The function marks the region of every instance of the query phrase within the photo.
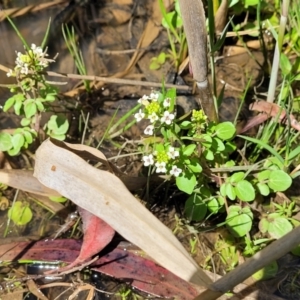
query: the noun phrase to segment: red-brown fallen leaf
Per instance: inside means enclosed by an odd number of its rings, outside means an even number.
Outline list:
[[[298,131],[300,131],[300,124],[292,114],[291,114],[287,116],[286,110],[279,106],[278,104],[265,101],[264,102],[263,100],[252,103],[249,107],[250,110],[257,111],[263,113],[256,116],[250,119],[240,133],[246,132],[247,131],[253,127],[258,125],[262,123],[271,117],[276,118],[274,119],[278,118],[278,121],[284,122],[285,124],[289,125]]]
[[[110,243],[115,233],[114,229],[101,219],[97,217],[89,212],[79,207],[78,206],[78,210],[81,216],[83,224],[83,229],[84,235],[80,253],[79,255],[72,263],[65,267],[59,269],[58,272],[65,272],[70,270],[76,267],[81,265],[89,260],[95,255],[97,254]]]
[[[94,270],[116,278],[125,279],[130,282],[132,286],[147,293],[157,296],[166,298],[175,297],[182,300],[187,300],[192,299],[199,294],[199,290],[193,285],[186,282],[150,260],[134,254],[123,249],[125,248],[119,247],[109,253],[103,256],[94,263],[92,269]],[[14,261],[23,259],[32,260],[55,261],[70,262],[74,261],[79,254],[81,247],[81,241],[75,240],[48,240],[46,241],[13,243],[0,245],[0,261]]]

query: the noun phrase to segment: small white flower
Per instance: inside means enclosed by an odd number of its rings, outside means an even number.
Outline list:
[[[137,122],[141,121],[145,116],[145,115],[140,108],[139,112],[134,115],[135,118]]]
[[[23,64],[23,66],[21,68],[20,73],[23,74],[27,75],[28,73],[28,64],[27,63]]]
[[[144,105],[145,106],[147,106],[149,103],[149,97],[147,95],[143,95],[142,98],[140,98],[137,102]]]
[[[153,155],[151,154],[147,156],[146,155],[142,158],[144,162],[144,166],[146,166],[146,167],[150,165],[153,165],[154,164]]]
[[[166,171],[166,163],[164,162],[158,162],[155,164],[156,168],[156,173],[166,173],[167,169]]]
[[[174,177],[178,177],[182,171],[183,170],[179,168],[175,165],[173,165],[171,170],[170,173],[170,174],[176,176]]]
[[[153,131],[154,127],[153,125],[149,125],[145,128],[144,133],[144,134],[149,135],[153,135]]]
[[[10,68],[7,74],[6,73],[7,77],[9,77],[13,76],[13,72]]]
[[[165,111],[163,117],[162,116],[161,121],[163,123],[167,123],[165,124],[170,125],[175,116],[168,111]]]
[[[177,150],[176,151],[174,147],[169,147],[167,154],[169,157],[170,158],[174,159],[179,156],[179,152]]]
[[[171,101],[171,99],[170,98],[166,98],[165,100],[164,98],[163,105],[165,107],[170,107]]]
[[[159,96],[160,95],[156,92],[152,92],[149,97],[151,99],[153,100],[151,101],[157,101]]]
[[[153,112],[152,114],[148,116],[148,120],[149,119],[151,123],[153,123],[159,119],[156,113]]]

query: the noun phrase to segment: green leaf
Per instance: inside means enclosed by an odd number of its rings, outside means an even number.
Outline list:
[[[224,140],[228,140],[232,138],[235,134],[236,130],[234,124],[230,122],[224,122],[218,124],[215,129],[216,130],[216,134],[220,139]]]
[[[166,58],[166,54],[163,52],[162,52],[158,55],[157,59],[158,63],[162,65],[163,64],[165,63]]]
[[[33,141],[33,137],[31,133],[32,132],[26,131],[24,130],[23,134],[25,139],[28,144],[31,144]]]
[[[229,183],[225,183],[225,187],[226,195],[229,199],[234,200],[236,199],[236,192],[234,187]]]
[[[252,218],[250,214],[246,211],[237,206],[237,207],[240,210],[238,211],[237,212],[236,208],[232,209],[232,205],[229,209],[229,211],[228,215],[226,219],[226,225],[230,232],[236,237],[242,237],[246,235],[251,229],[252,225]]]
[[[176,178],[176,184],[179,190],[180,190],[188,194],[192,194],[193,191],[197,183],[197,180],[194,174],[188,171],[186,171],[186,172],[177,177]]]
[[[219,51],[223,45],[225,40],[229,25],[230,25],[232,20],[234,16],[232,16],[229,21],[228,21],[221,34],[220,35],[219,39],[216,42],[212,47],[211,52],[213,53]]]
[[[213,149],[217,152],[221,152],[225,150],[225,146],[223,142],[220,139],[216,138],[215,138],[211,141],[213,141],[212,146]]]
[[[56,100],[57,93],[55,92],[51,93],[48,93],[46,96],[45,100],[49,102],[52,102]]]
[[[257,272],[252,275],[253,278],[258,281],[261,280],[266,280],[275,277],[278,271],[278,265],[276,261],[275,261],[270,264],[266,266]]]
[[[195,144],[191,144],[183,148],[182,153],[183,151],[183,155],[188,156],[190,156],[194,151],[196,147],[196,146]]]
[[[284,191],[288,189],[291,185],[292,184],[292,180],[290,176],[288,174],[281,170],[275,170],[271,172],[268,183],[269,187],[276,192],[279,191]]]
[[[242,201],[253,201],[255,198],[255,190],[251,183],[245,180],[242,180],[237,183],[234,188],[236,193],[236,196]]]
[[[12,138],[12,136],[10,134],[6,133],[0,133],[0,151],[7,151],[13,147]]]
[[[227,183],[223,183],[220,187],[220,192],[221,196],[226,197],[226,187]]]
[[[36,106],[39,112],[43,112],[45,109],[43,104],[41,100],[44,100],[41,98],[37,98],[35,101]]]
[[[14,147],[12,148],[7,151],[8,155],[13,156],[15,156],[19,154],[21,150],[22,149],[18,147]]]
[[[20,226],[25,225],[32,220],[32,212],[29,206],[20,201],[16,201],[13,206],[9,209],[8,214],[9,218],[17,225]]]
[[[14,148],[19,148],[19,149],[23,146],[25,142],[25,139],[23,135],[24,134],[18,133],[15,134],[14,133],[11,139],[12,143]]]
[[[209,211],[213,213],[217,213],[218,212],[220,207],[219,202],[216,198],[214,198],[210,199],[207,203],[207,207]]]
[[[16,99],[16,101],[14,105],[14,109],[16,114],[19,115],[20,115],[22,106],[23,106],[23,100]]]
[[[196,158],[191,158],[190,160],[190,164],[187,165],[187,166],[192,172],[196,173],[200,173],[202,172],[202,168],[200,164],[198,159]]]
[[[31,119],[23,118],[22,117],[20,124],[23,126],[27,126],[31,123]]]
[[[156,70],[160,69],[161,65],[158,61],[156,57],[153,57],[151,60],[149,68],[151,70]]]
[[[184,129],[189,129],[190,128],[192,123],[189,121],[183,121],[180,125],[181,128]]]
[[[7,99],[3,108],[3,111],[6,112],[14,105],[16,98],[15,100],[15,96],[10,97],[9,99]]]
[[[230,183],[236,183],[244,179],[245,175],[245,173],[243,172],[237,172],[233,174],[230,178]]]
[[[297,147],[290,152],[287,158],[288,161],[291,162],[300,154],[300,146]]]
[[[269,179],[271,172],[270,170],[265,170],[263,171],[262,171],[257,174],[257,179],[261,182],[265,182],[263,181],[269,180]]]
[[[268,185],[264,183],[257,183],[257,185],[256,186],[261,195],[266,196],[268,196],[270,194],[270,190]]]
[[[59,118],[57,119],[58,123],[58,128],[53,132],[56,134],[62,134],[60,135],[66,134],[69,128],[69,123],[67,119],[65,118],[61,119]],[[62,122],[64,123],[60,123],[60,121]]]
[[[47,129],[47,134],[54,138],[62,140],[62,136],[66,136],[65,135],[68,130],[69,126],[68,120],[63,116],[59,116],[55,115],[53,116],[51,116],[51,117],[47,124],[48,130]],[[61,136],[59,139],[58,136]]]
[[[202,134],[201,137],[201,144],[207,148],[210,148],[212,145],[212,141],[213,141],[211,136],[207,134]]]
[[[293,228],[292,224],[285,218],[283,217],[276,217],[272,218],[272,214],[271,213],[268,217],[269,224],[268,231],[268,232],[272,238],[278,239],[280,238],[292,230]]]
[[[283,74],[283,75],[287,76],[287,75],[291,74],[292,66],[287,56],[283,53],[281,53],[280,56],[280,67]]]
[[[197,194],[192,194],[187,200],[185,204],[184,215],[190,220],[196,221],[200,221],[204,219],[206,215],[207,211],[207,207],[205,203],[203,201],[201,197]]]
[[[54,197],[56,196],[53,196],[49,197],[50,200],[54,202],[61,203],[63,203],[67,201],[67,198],[66,198],[62,196]]]
[[[28,119],[35,115],[37,111],[37,107],[34,100],[33,99],[29,99],[24,102],[24,110],[26,118],[28,118]]]
[[[175,16],[176,12],[174,11],[167,13],[166,17],[162,19],[162,26],[166,28],[167,29],[171,29],[171,27],[176,28],[176,14]]]
[[[214,159],[214,155],[212,151],[208,149],[205,149],[203,152],[203,154],[206,160],[213,161]]]

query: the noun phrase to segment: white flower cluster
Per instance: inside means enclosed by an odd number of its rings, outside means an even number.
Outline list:
[[[9,69],[9,72],[7,73],[7,77],[15,76],[15,71],[17,71],[21,74],[27,75],[30,69],[31,70],[41,70],[49,65],[49,62],[53,62],[54,60],[45,58],[49,55],[42,48],[35,45],[36,44],[31,44],[31,49],[25,54],[20,53],[22,52],[17,52],[17,57],[15,62],[16,66],[14,70]]]
[[[140,109],[134,116],[137,122],[140,122],[142,119],[147,118],[151,124],[146,127],[143,134],[149,135],[153,135],[154,131],[154,125],[158,120],[162,124],[171,125],[175,117],[175,115],[167,110],[163,110],[169,108],[171,103],[171,99],[169,98],[164,99],[162,103],[163,109],[158,101],[160,94],[157,92],[152,92],[149,96],[145,95],[137,101],[144,106],[144,109]]]
[[[170,160],[174,160],[178,157],[179,157],[179,151],[175,149],[176,148],[170,146],[167,152],[167,155],[169,159],[171,159],[167,162],[164,161],[156,162],[154,156],[157,156],[157,152],[154,152],[154,154],[144,155],[142,159],[144,163],[144,166],[149,167],[147,166],[155,165],[156,169],[156,173],[167,173],[169,168],[169,174],[174,176],[177,177],[182,173],[182,169],[178,167],[171,161]]]

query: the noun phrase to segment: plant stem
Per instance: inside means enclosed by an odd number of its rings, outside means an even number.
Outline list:
[[[267,101],[270,102],[274,102],[276,86],[278,74],[279,65],[280,59],[280,55],[282,48],[283,41],[284,37],[285,29],[287,21],[289,4],[290,0],[283,0],[282,3],[282,14],[281,14],[279,30],[278,37],[276,43],[273,61],[270,80]]]

